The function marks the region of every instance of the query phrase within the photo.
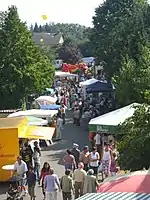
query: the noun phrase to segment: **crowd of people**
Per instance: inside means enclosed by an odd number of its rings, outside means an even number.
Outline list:
[[[99,179],[99,172],[102,176],[103,181],[103,173],[105,177],[111,176],[115,176],[119,169],[117,166],[117,159],[118,153],[116,149],[115,144],[111,141],[106,140],[105,134],[101,133],[96,133],[91,144],[91,147],[85,146],[81,152],[79,148],[79,145],[74,143],[72,149],[68,149],[63,159],[64,162],[65,174],[59,179],[54,170],[47,161],[46,161],[41,169],[41,150],[37,141],[35,141],[33,147],[27,142],[23,144],[20,141],[20,156],[18,157],[14,167],[14,172],[18,175],[23,178],[22,186],[25,196],[28,192],[32,200],[35,200],[36,195],[35,192],[35,186],[37,182],[39,186],[42,186],[43,199],[52,200],[58,200],[57,195],[58,191],[62,191],[63,200],[71,200],[74,194],[75,199],[87,193],[94,193],[99,185],[98,181]],[[109,100],[111,105],[111,98],[105,94],[101,94],[99,101],[101,102],[97,105],[97,99],[93,96],[89,95],[85,101],[83,95],[82,89],[79,84],[79,80],[77,81],[73,80],[68,82],[65,80],[64,82],[60,81],[57,81],[55,87],[55,94],[54,94],[57,99],[56,103],[60,105],[60,108],[58,112],[56,126],[56,138],[61,139],[62,134],[63,126],[66,122],[66,109],[70,109],[72,113],[73,123],[79,126],[83,124],[85,119],[87,125],[90,119],[96,117],[105,112],[105,107],[110,107],[105,105]]]
[[[71,200],[74,194],[75,199],[87,193],[95,193],[97,188],[99,185],[98,181],[99,179],[98,175],[100,173],[105,175],[105,179],[108,175],[115,176],[119,169],[116,162],[117,161],[118,153],[116,149],[115,145],[111,140],[108,145],[106,142],[102,143],[101,140],[101,133],[97,133],[94,139],[95,143],[90,151],[88,146],[85,146],[81,152],[78,144],[74,143],[72,149],[67,149],[66,154],[63,159],[64,163],[65,175],[59,179],[55,173],[53,169],[48,162],[45,162],[42,168],[40,169],[41,164],[40,161],[41,155],[41,151],[39,146],[37,142],[34,142],[34,151],[32,152],[31,146],[25,143],[24,148],[20,153],[22,154],[18,157],[14,167],[14,171],[13,176],[15,173],[23,179],[22,184],[25,196],[28,192],[32,200],[35,200],[36,195],[35,190],[36,183],[42,186],[43,199],[50,200],[57,200],[58,191],[62,191],[63,200]]]

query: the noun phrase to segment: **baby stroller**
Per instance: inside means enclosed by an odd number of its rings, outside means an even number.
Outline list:
[[[9,186],[7,194],[7,200],[23,200],[23,193],[22,186],[23,178],[18,176],[16,176],[12,177],[9,181]]]

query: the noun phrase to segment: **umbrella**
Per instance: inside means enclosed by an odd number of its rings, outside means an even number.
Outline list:
[[[110,178],[105,179],[105,181],[101,184],[100,185],[97,191],[98,193],[113,192],[125,192],[129,193],[133,192],[134,193],[143,193],[141,194],[145,193],[150,194],[150,171],[148,170],[145,170],[141,171],[137,171],[133,172],[118,176]]]
[[[57,100],[58,99],[50,96],[41,96],[37,98],[36,101],[41,105],[45,105],[54,104]]]

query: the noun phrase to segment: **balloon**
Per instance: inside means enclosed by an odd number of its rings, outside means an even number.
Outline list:
[[[49,19],[48,18],[47,15],[42,15],[42,19],[45,20]]]
[[[42,39],[41,37],[40,42],[43,42],[43,38]]]

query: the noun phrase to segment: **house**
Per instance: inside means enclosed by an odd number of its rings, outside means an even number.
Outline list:
[[[34,41],[36,45],[41,45],[56,46],[61,45],[65,42],[64,41],[63,37],[61,33],[56,34],[52,33],[43,33],[45,32],[39,33],[33,32],[33,41]]]

